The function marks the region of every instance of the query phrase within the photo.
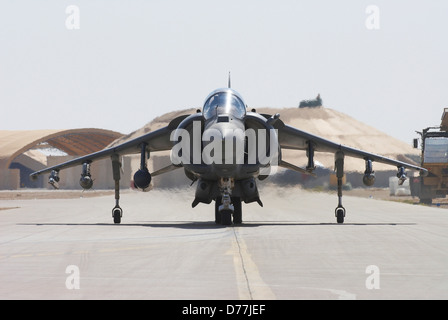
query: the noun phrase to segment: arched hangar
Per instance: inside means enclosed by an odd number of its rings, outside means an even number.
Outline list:
[[[44,130],[10,131],[0,130],[0,189],[17,189],[22,187],[33,188],[42,188],[47,186],[45,177],[41,177],[36,181],[32,181],[28,178],[30,173],[44,168],[44,167],[101,150],[117,139],[123,136],[121,133],[102,129],[90,129],[52,130]]]

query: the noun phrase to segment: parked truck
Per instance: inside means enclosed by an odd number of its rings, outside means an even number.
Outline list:
[[[445,198],[448,192],[448,108],[445,108],[442,115],[440,127],[428,127],[421,132],[417,132],[421,137],[421,147],[422,151],[421,158],[421,166],[427,169],[429,173],[424,177],[414,177],[410,179],[411,196],[420,198],[420,203],[432,204],[434,198]],[[418,148],[419,139],[414,139],[414,148]]]

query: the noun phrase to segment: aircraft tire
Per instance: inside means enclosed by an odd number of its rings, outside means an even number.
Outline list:
[[[224,225],[229,226],[227,225],[232,225],[232,212],[229,210],[223,210],[220,212],[221,216],[221,224]]]
[[[114,222],[115,224],[119,224],[121,223],[121,219],[122,213],[121,209],[115,208],[113,212],[113,216]]]
[[[336,210],[336,214],[337,222],[338,224],[342,224],[344,223],[345,213],[345,209],[342,207],[338,207]]]
[[[233,221],[234,224],[241,224],[242,222],[242,203],[240,198],[238,197],[234,197],[236,198],[232,198],[233,206],[234,206]]]
[[[222,202],[219,196],[215,201],[215,223],[217,224],[221,224],[221,213],[219,211],[219,207],[222,203],[220,202]]]

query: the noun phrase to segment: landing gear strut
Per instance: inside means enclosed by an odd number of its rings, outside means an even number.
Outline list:
[[[115,185],[115,202],[116,202],[115,206],[112,210],[112,216],[115,224],[120,224],[123,212],[123,211],[119,205],[120,193],[120,183],[121,173],[120,175],[121,168],[121,164],[119,160],[119,155],[115,154],[111,156],[112,161],[113,177]]]
[[[346,211],[342,204],[342,181],[344,174],[344,154],[342,151],[338,151],[335,155],[335,159],[336,175],[337,179],[338,197],[338,206],[335,210],[335,215],[337,219],[337,223],[340,224],[344,223],[344,219],[345,217]]]

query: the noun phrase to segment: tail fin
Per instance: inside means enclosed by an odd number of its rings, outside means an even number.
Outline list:
[[[231,74],[229,71],[228,82],[228,88],[231,88]]]

